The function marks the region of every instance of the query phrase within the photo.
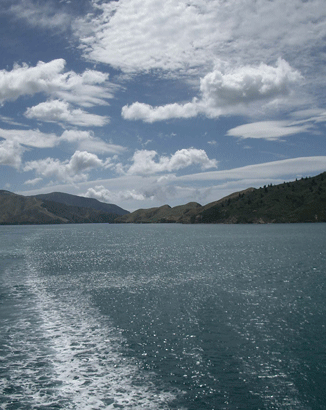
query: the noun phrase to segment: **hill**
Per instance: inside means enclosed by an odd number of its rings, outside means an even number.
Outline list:
[[[42,199],[38,196],[32,197],[27,197],[15,194],[8,191],[0,191],[0,224],[5,225],[30,224],[53,224],[76,223],[96,223],[113,222],[118,215],[116,214],[95,209],[83,207],[67,205],[62,203]]]
[[[228,224],[239,223],[284,223],[307,222],[326,222],[326,172],[314,177],[306,178],[273,186],[274,185],[265,186],[258,189],[250,188],[233,194],[204,206],[194,202],[172,208],[168,205],[147,209],[140,209],[131,213],[115,205],[102,203],[94,199],[80,197],[62,193],[54,193],[27,197],[6,191],[0,191],[0,224],[49,224],[72,223],[100,223],[104,222],[125,223],[223,223]]]
[[[127,215],[117,218],[114,222],[123,223],[153,223],[157,222],[164,223],[174,222],[185,223],[282,223],[309,222],[326,222],[326,172],[316,176],[277,185],[264,186],[258,189],[250,188],[233,194],[204,206],[194,203],[172,208],[167,205],[162,207],[136,211]]]
[[[192,202],[185,205],[177,206],[172,209],[169,205],[165,205],[161,207],[152,208],[148,209],[140,209],[122,217],[117,218],[116,222],[135,223],[169,223],[182,222],[183,219],[187,217],[188,214],[192,215],[192,212],[196,213],[196,210],[202,207],[199,203]]]
[[[89,208],[100,211],[114,214],[119,215],[124,215],[130,213],[116,205],[104,203],[92,198],[88,198],[59,192],[54,192],[47,194],[40,194],[33,197],[43,200],[52,201],[71,206]]]

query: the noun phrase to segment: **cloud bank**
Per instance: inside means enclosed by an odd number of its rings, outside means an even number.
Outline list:
[[[318,47],[324,42],[326,10],[323,0],[298,1],[276,0],[268,2],[250,0],[243,2],[236,0],[223,1],[217,0],[168,0],[161,2],[154,0],[120,0],[114,2],[94,1],[94,13],[76,20],[74,27],[75,34],[81,43],[85,57],[94,61],[108,64],[125,72],[132,73],[154,70],[163,70],[181,76],[185,74],[191,75],[191,71],[197,75],[215,64],[216,60],[231,62],[233,66],[256,64],[276,60],[279,56],[288,55],[296,62],[295,66],[305,66],[307,54],[312,42]]]

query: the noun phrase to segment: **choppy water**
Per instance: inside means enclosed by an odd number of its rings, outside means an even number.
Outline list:
[[[0,409],[191,409],[195,410],[208,409],[326,409],[326,252],[326,224],[246,226],[196,225],[102,225],[0,227]]]

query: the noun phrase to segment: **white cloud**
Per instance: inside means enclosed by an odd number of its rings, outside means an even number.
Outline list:
[[[148,175],[163,172],[171,172],[188,167],[192,165],[200,165],[202,169],[217,168],[217,160],[210,160],[204,150],[190,148],[188,149],[182,149],[177,151],[171,157],[161,156],[156,163],[155,159],[158,155],[156,151],[142,150],[136,151],[133,156],[133,163],[127,171],[127,174],[133,175],[135,174],[144,175]]]
[[[129,106],[127,105],[122,108],[122,118],[129,120],[142,120],[145,122],[152,123],[158,121],[167,120],[175,118],[190,118],[196,116],[199,112],[199,108],[196,102],[187,103],[183,105],[176,103],[158,107],[153,107],[147,104],[136,102]]]
[[[65,141],[71,143],[77,143],[79,150],[84,150],[89,152],[98,153],[103,153],[120,154],[125,151],[125,148],[119,145],[108,143],[100,139],[95,137],[93,132],[88,131],[74,130],[67,130],[63,132],[60,138],[60,141]]]
[[[257,66],[245,66],[229,72],[223,73],[217,69],[210,73],[200,80],[200,90],[201,94],[199,99],[195,98],[190,102],[183,104],[169,104],[159,107],[153,107],[150,105],[137,102],[123,107],[121,113],[123,118],[129,120],[142,120],[149,123],[176,118],[190,118],[202,114],[208,117],[218,117],[222,115],[234,114],[239,113],[251,115],[252,111],[252,104],[262,101],[267,102],[271,102],[277,99],[284,98],[290,94],[291,88],[294,84],[302,79],[300,73],[292,68],[285,60],[278,59],[275,67],[264,64]]]
[[[35,179],[25,181],[24,184],[27,185],[35,185],[42,181],[43,179],[40,177],[36,178],[33,178]]]
[[[90,131],[72,130],[65,130],[60,137],[53,133],[43,133],[37,129],[33,130],[9,129],[11,130],[0,128],[0,137],[12,142],[18,143],[28,147],[39,148],[52,148],[63,142],[67,142],[71,144],[76,143],[80,150],[87,151],[94,153],[103,153],[120,154],[125,151],[125,148],[119,145],[108,143],[94,136],[94,133]]]
[[[84,48],[85,56],[95,61],[103,62],[122,69],[126,72],[139,71],[161,68],[168,70],[174,70],[182,68],[187,60],[189,64],[196,65],[200,55],[203,60],[202,64],[207,63],[207,54],[202,52],[203,47],[215,47],[211,41],[219,27],[219,21],[215,20],[214,30],[211,20],[217,13],[217,0],[211,0],[210,4],[202,1],[200,6],[196,7],[193,1],[189,2],[168,0],[162,3],[156,0],[121,0],[117,2],[95,2],[97,13],[78,20],[75,25],[75,30]]]
[[[37,129],[35,130],[5,129],[0,129],[0,137],[8,140],[14,142],[28,146],[36,148],[51,148],[55,146],[59,143],[59,138],[53,133],[49,134],[41,132]]]
[[[279,58],[275,67],[261,63],[259,66],[244,66],[230,72],[223,73],[219,70],[215,70],[200,80],[200,87],[203,101],[207,106],[221,108],[227,106],[232,106],[242,104],[247,104],[262,100],[272,100],[289,94],[292,86],[302,78],[299,72],[295,70],[284,60]]]
[[[0,116],[0,121],[5,123],[8,124],[21,127],[24,127],[25,125],[21,123],[14,120],[13,118],[1,115]]]
[[[176,103],[158,107],[154,107],[138,102],[122,107],[122,117],[129,120],[142,120],[146,122],[152,122],[166,120],[174,118],[189,118],[202,114],[208,117],[217,117],[221,115],[227,115],[231,113],[244,113],[251,114],[252,110],[252,104],[262,101],[266,102],[270,102],[280,98],[284,98],[290,94],[291,87],[302,78],[299,72],[290,67],[289,63],[279,58],[275,67],[267,65],[262,63],[258,66],[246,66],[224,73],[217,69],[210,73],[200,80],[200,90],[201,94],[199,99],[194,98],[192,102],[181,104]]]
[[[196,181],[228,180],[257,179],[257,178],[264,179],[284,178],[294,179],[300,176],[313,175],[325,171],[326,167],[326,156],[314,156],[310,157],[301,157],[282,160],[258,164],[250,165],[229,170],[211,171],[177,177],[179,181],[191,181],[192,184]]]
[[[33,118],[43,121],[47,122],[51,122],[68,123],[73,125],[85,127],[92,126],[97,126],[101,127],[109,122],[109,118],[105,116],[95,115],[97,114],[91,114],[79,108],[74,110],[70,104],[64,101],[58,100],[52,100],[45,102],[41,103],[36,106],[27,109],[25,116],[30,119]]]
[[[264,121],[260,122],[252,123],[238,126],[227,131],[227,135],[237,137],[244,139],[264,139],[274,141],[286,136],[307,132],[310,128],[309,125],[294,125],[287,121]]]
[[[217,60],[230,62],[234,65],[241,66],[254,63],[274,61],[280,56],[288,55],[296,62],[295,67],[306,67],[312,62],[308,61],[308,57],[321,62],[323,57],[310,53],[313,47],[324,46],[326,12],[324,0],[297,1],[277,0],[268,2],[251,0],[243,2],[236,0],[223,1],[217,0],[167,0],[163,2],[156,0],[121,0],[113,2],[97,1],[93,3],[96,12],[76,21],[75,32],[84,48],[85,58],[109,64],[126,72],[140,72],[158,69],[181,74],[198,74],[198,70],[205,70]]]
[[[16,141],[10,141],[4,140],[6,141],[0,141],[0,165],[5,165],[13,167],[17,169],[19,169],[21,165],[22,159],[22,155],[24,150],[22,146]]]
[[[315,175],[326,170],[326,156],[318,157],[302,157],[270,162],[225,170],[207,172],[178,176],[170,174],[166,174],[159,177],[152,175],[146,177],[137,175],[125,175],[113,178],[82,182],[78,185],[63,185],[51,186],[52,190],[83,195],[88,191],[88,196],[93,197],[105,202],[115,203],[131,211],[141,208],[160,206],[167,203],[171,206],[184,204],[190,201],[196,201],[202,204],[215,201],[232,193],[252,186],[257,188],[271,183],[276,184],[302,177]],[[32,195],[49,192],[43,188],[20,192],[24,195]]]
[[[3,70],[0,71],[0,104],[9,101],[14,101],[20,97],[26,95],[33,95],[37,93],[41,93],[86,107],[90,107],[96,105],[107,105],[107,99],[112,98],[112,91],[116,87],[108,83],[108,74],[92,70],[86,70],[83,74],[78,74],[73,71],[64,72],[65,65],[66,63],[64,59],[57,59],[46,63],[40,61],[35,67],[30,67],[26,64],[21,65],[15,64],[11,71]]]
[[[33,27],[39,27],[47,29],[55,29],[61,31],[65,30],[70,26],[71,22],[71,17],[66,13],[62,9],[61,11],[54,7],[54,6],[51,2],[41,3],[34,4],[33,1],[25,0],[21,2],[11,6],[9,12],[17,19],[22,19],[26,21]]]
[[[122,190],[113,192],[101,185],[102,186],[96,186],[93,188],[89,188],[86,193],[84,197],[94,198],[100,201],[108,203],[114,203],[124,201],[134,200],[139,201],[143,201],[146,197],[141,193],[140,193],[135,190]]]
[[[62,162],[56,159],[48,158],[41,160],[30,161],[25,164],[24,169],[25,172],[31,171],[35,171],[37,175],[48,178],[55,178],[58,180],[68,182],[77,182],[87,180],[88,176],[88,173],[91,169],[104,166],[103,161],[99,159],[96,155],[85,151],[76,151],[69,161]]]

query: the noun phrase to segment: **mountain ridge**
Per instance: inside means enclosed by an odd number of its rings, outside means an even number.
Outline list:
[[[259,188],[249,188],[232,194],[203,206],[195,201],[173,207],[167,205],[145,209],[139,209],[131,213],[113,204],[106,204],[91,198],[87,198],[58,192],[25,197],[5,190],[0,190],[0,224],[4,225],[13,224],[49,224],[72,223],[181,223],[185,224],[212,223],[234,224],[261,223],[289,223],[312,222],[326,222],[326,171],[316,176],[275,185],[270,185]],[[121,215],[106,210],[117,210]],[[76,204],[86,205],[89,207],[81,206]]]
[[[9,191],[2,190],[0,193],[0,225],[42,224],[58,224],[81,223],[112,223],[119,215],[115,213],[100,210],[89,207],[84,207],[73,205],[68,205],[64,203],[47,200],[42,196],[24,196],[13,193]],[[129,213],[119,207],[114,205],[113,209],[117,208],[120,212]],[[95,206],[99,205],[95,202],[86,202]],[[109,204],[103,203],[104,207]],[[83,201],[83,197],[79,197]],[[69,196],[69,194],[63,194]],[[76,196],[70,196],[76,198]]]
[[[191,206],[186,209],[188,204],[173,208],[165,206],[146,210],[138,210],[116,219],[114,223],[222,223],[226,224],[247,223],[284,223],[307,222],[326,222],[326,171],[316,176],[276,185],[271,185],[258,188],[249,188],[232,194],[203,206]],[[176,210],[184,207],[184,212],[178,214]]]
[[[46,200],[61,203],[67,205],[94,209],[100,211],[111,213],[118,215],[124,215],[130,213],[125,210],[114,204],[109,204],[101,202],[96,199],[64,193],[58,192],[51,192],[53,193],[33,195],[32,197],[38,198],[42,200]]]

